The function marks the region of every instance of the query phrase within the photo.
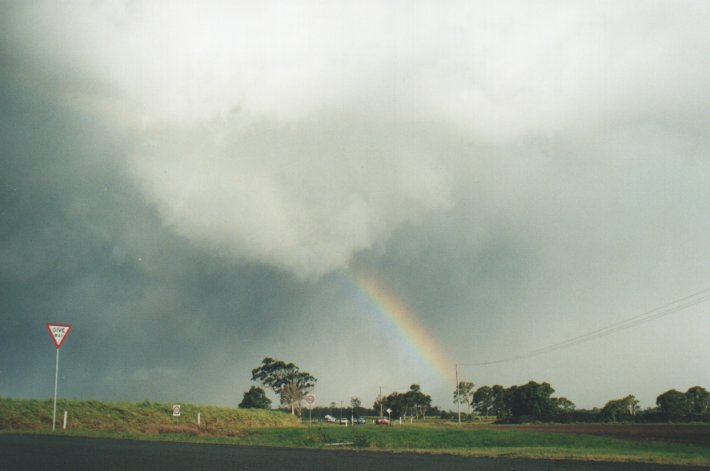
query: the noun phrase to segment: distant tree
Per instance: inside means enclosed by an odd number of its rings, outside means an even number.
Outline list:
[[[272,401],[267,397],[265,392],[262,388],[255,386],[251,386],[250,390],[245,392],[242,400],[238,407],[243,408],[248,408],[265,409],[269,409]]]
[[[710,413],[710,392],[699,386],[695,386],[688,389],[685,394],[687,405],[687,410],[690,415],[698,417],[706,415]]]
[[[488,386],[483,386],[478,388],[473,395],[473,400],[474,410],[478,410],[480,414],[484,414],[487,416],[490,410],[493,409],[494,403],[494,396],[492,388]]]
[[[317,379],[309,373],[300,371],[299,367],[291,363],[287,363],[267,357],[265,357],[260,366],[252,370],[252,380],[260,382],[280,396],[281,403],[289,406],[292,414],[295,414],[297,409],[299,416],[301,413],[301,405],[303,397],[315,387]]]
[[[492,401],[493,405],[494,413],[498,419],[506,419],[510,417],[511,413],[510,407],[508,399],[509,391],[501,385],[495,385],[491,387]]]
[[[556,404],[558,410],[562,412],[569,412],[574,411],[576,407],[574,403],[565,397],[559,398],[553,398]]]
[[[545,382],[540,383],[531,380],[528,384],[509,387],[506,397],[512,416],[520,418],[528,418],[536,420],[546,420],[552,417],[556,409],[556,405],[555,400],[551,397],[554,391],[550,384]]]
[[[680,392],[674,389],[672,389],[663,393],[656,398],[656,403],[660,410],[666,420],[675,420],[684,418],[688,413],[688,402],[686,394]]]
[[[466,404],[467,408],[467,412],[470,417],[471,411],[471,405],[473,401],[474,389],[474,383],[466,381],[460,381],[456,389],[454,390],[453,395],[454,404]]]
[[[382,404],[384,409],[388,408],[392,410],[392,415],[396,417],[401,417],[412,416],[416,418],[424,418],[431,404],[431,396],[424,394],[419,385],[413,384],[406,393],[401,393],[395,392],[382,399]],[[375,402],[375,408],[379,408],[380,402]]]
[[[611,422],[626,420],[636,415],[639,402],[632,394],[621,399],[609,400],[599,413],[600,420]]]
[[[383,411],[383,415],[387,415],[386,409],[391,409],[391,415],[398,417],[403,416],[406,412],[406,406],[405,401],[403,395],[397,392],[394,392],[375,402],[374,407],[378,409],[381,407]]]
[[[411,407],[412,413],[416,418],[424,418],[431,404],[432,399],[430,395],[427,395],[422,392],[420,386],[416,384],[412,384],[409,391],[405,394],[409,407]]]
[[[362,404],[361,400],[357,397],[351,397],[350,404],[354,415],[360,415],[359,412],[359,408],[360,410]]]

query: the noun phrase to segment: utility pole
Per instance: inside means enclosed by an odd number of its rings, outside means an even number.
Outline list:
[[[383,413],[382,394],[382,386],[379,386],[379,393],[378,400],[380,404],[380,418],[383,418]]]
[[[460,400],[460,390],[458,376],[458,364],[455,364],[455,372],[456,390],[455,388],[456,394],[458,420],[459,425],[461,422]]]

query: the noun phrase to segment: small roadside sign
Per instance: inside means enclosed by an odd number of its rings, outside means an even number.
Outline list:
[[[310,406],[312,406],[315,402],[316,398],[315,395],[311,394],[308,394],[304,396],[304,398],[305,402]]]
[[[180,417],[181,415],[181,405],[179,404],[174,404],[172,407],[172,413],[173,417]]]
[[[47,323],[46,325],[49,332],[55,344],[58,350],[71,329],[71,324],[55,324]]]

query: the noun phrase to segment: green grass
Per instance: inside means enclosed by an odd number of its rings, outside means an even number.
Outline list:
[[[406,451],[457,454],[475,456],[493,456],[622,461],[638,461],[660,463],[710,466],[710,448],[697,446],[654,442],[646,442],[594,436],[544,432],[529,432],[517,430],[492,430],[487,428],[428,425],[424,426],[408,425],[388,427],[365,426],[345,428],[335,425],[278,429],[264,429],[251,431],[239,440],[240,443],[256,445],[326,447],[336,443],[349,443],[349,448],[389,451]]]
[[[282,412],[248,409],[239,409],[189,404],[182,404],[182,415],[178,418],[172,417],[172,404],[157,403],[146,401],[141,403],[59,400],[57,404],[57,429],[62,427],[63,411],[68,411],[68,430],[73,431],[108,432],[146,434],[153,434],[183,432],[185,433],[228,436],[236,431],[247,428],[296,426],[298,422],[296,418]],[[16,430],[29,431],[52,430],[52,400],[19,400],[0,398],[0,430]],[[201,414],[201,427],[197,426],[197,413]]]
[[[247,410],[183,404],[183,416],[176,420],[171,417],[171,404],[144,403],[111,403],[95,401],[58,401],[58,433],[72,435],[268,446],[329,448],[345,448],[376,451],[446,453],[473,456],[498,456],[528,458],[593,460],[660,463],[678,465],[710,466],[710,447],[635,440],[567,433],[529,431],[503,426],[463,425],[435,423],[395,425],[391,427],[368,425],[349,427],[337,425],[299,425],[294,417],[281,412],[257,410]],[[52,401],[31,401],[0,398],[0,432],[51,433]],[[60,430],[63,410],[69,410],[69,430]],[[196,425],[197,411],[201,413],[202,427]]]

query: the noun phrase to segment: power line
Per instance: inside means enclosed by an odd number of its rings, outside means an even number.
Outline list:
[[[613,323],[602,328],[559,342],[516,355],[499,359],[476,363],[459,363],[459,365],[472,366],[483,366],[508,362],[517,360],[530,358],[558,350],[570,347],[612,334],[616,332],[658,319],[710,300],[710,287],[664,305],[658,307],[631,318]]]

